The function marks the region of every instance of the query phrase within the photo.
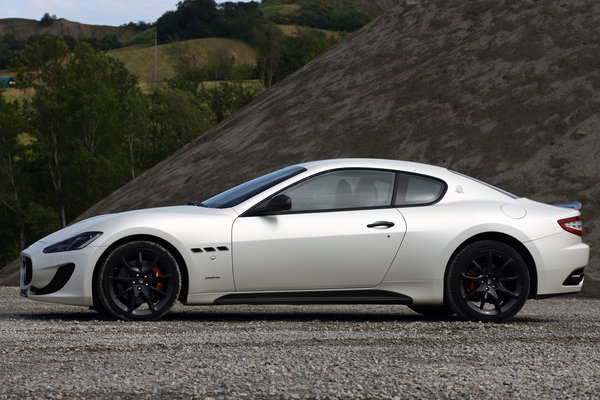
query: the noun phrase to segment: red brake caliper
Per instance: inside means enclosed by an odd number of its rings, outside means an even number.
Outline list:
[[[152,271],[152,272],[154,275],[154,276],[158,277],[162,276],[162,274],[158,267],[159,266],[155,266]],[[163,288],[164,284],[161,282],[160,282],[155,286],[156,288],[156,289],[160,290]]]
[[[468,280],[470,281],[466,281],[466,288],[468,293],[472,292],[476,287],[475,282]],[[467,275],[471,276],[475,276],[476,274],[476,273],[473,269],[469,269],[471,270],[467,271]]]

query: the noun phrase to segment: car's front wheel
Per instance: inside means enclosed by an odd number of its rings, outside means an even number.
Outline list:
[[[162,246],[156,243],[148,241],[133,241],[121,245],[112,250],[100,265],[96,281],[96,291],[103,307],[116,317],[127,320],[156,320],[168,312],[178,298],[181,285],[181,274],[176,260],[170,252]]]
[[[491,240],[484,240],[470,244],[458,252],[451,261],[446,275],[445,288],[448,305],[454,310],[459,317],[474,321],[485,321],[496,322],[504,320],[516,314],[523,306],[528,296],[530,281],[527,265],[519,253],[513,248],[505,243]]]

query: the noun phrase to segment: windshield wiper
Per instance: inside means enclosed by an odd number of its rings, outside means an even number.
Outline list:
[[[195,202],[191,202],[187,203],[187,205],[191,205],[201,207],[208,207],[201,202],[199,201],[193,201]]]

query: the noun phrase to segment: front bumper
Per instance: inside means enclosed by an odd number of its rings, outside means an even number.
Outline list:
[[[33,276],[32,260],[26,256],[22,256],[21,261],[22,265],[21,274],[21,296],[28,297],[29,291],[37,295],[46,295],[54,293],[62,289],[70,279],[75,269],[75,264],[71,263],[56,266],[56,271],[48,284],[43,287],[39,288],[31,284]]]
[[[35,300],[67,304],[91,306],[93,302],[92,293],[92,280],[94,267],[105,248],[89,246],[80,250],[46,254],[41,251],[49,243],[38,242],[21,252],[20,295]]]

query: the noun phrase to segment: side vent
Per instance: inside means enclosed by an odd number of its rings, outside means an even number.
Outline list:
[[[216,248],[214,247],[194,248],[191,249],[192,252],[195,253],[209,252],[224,251],[229,251],[229,248],[226,246],[217,246]]]

